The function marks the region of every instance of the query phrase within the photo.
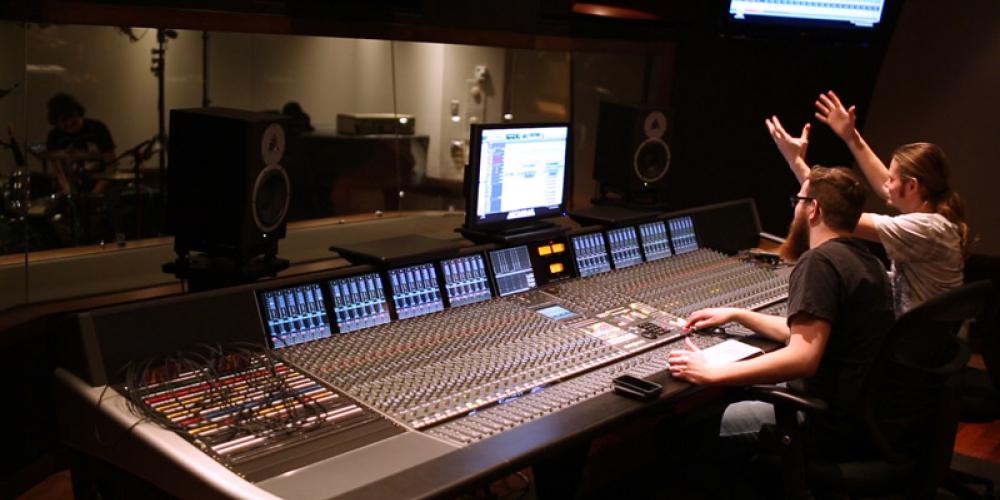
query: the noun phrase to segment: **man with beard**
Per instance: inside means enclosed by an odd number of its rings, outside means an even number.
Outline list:
[[[861,241],[850,237],[861,216],[866,189],[849,169],[814,167],[796,195],[791,198],[795,212],[789,236],[782,248],[783,257],[797,261],[790,278],[787,318],[734,308],[715,308],[696,311],[688,318],[686,328],[702,329],[735,321],[766,337],[784,343],[784,347],[751,359],[723,365],[710,365],[689,339],[688,349],[670,352],[668,359],[672,376],[697,384],[708,385],[745,385],[802,380],[804,393],[827,401],[834,417],[827,421],[810,420],[806,425],[821,442],[813,440],[828,456],[846,458],[851,455],[865,453],[869,448],[857,440],[862,436],[856,398],[866,373],[894,319],[890,286],[883,266]],[[762,424],[775,423],[773,408],[764,402],[743,402],[730,405],[723,415],[719,435],[744,443],[756,443]]]

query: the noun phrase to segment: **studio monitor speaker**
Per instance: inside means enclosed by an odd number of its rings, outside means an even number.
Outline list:
[[[594,164],[594,179],[599,183],[602,198],[616,197],[639,204],[656,204],[663,201],[659,199],[664,190],[671,159],[671,153],[668,143],[669,132],[667,114],[663,109],[602,102],[599,111]]]
[[[289,177],[281,163],[285,153],[284,115],[223,108],[171,110],[170,119],[168,188],[168,224],[175,237],[175,251],[179,256],[194,251],[246,261],[260,255],[273,256],[277,253],[277,241],[285,236],[287,212],[291,195]]]

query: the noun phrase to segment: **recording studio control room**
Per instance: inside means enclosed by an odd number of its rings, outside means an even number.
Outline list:
[[[468,2],[453,0],[0,0],[0,365],[6,382],[0,497],[28,500],[171,498],[293,499],[842,499],[996,499],[1000,494],[1000,209],[996,115],[1000,115],[1000,4],[993,0],[535,0]]]

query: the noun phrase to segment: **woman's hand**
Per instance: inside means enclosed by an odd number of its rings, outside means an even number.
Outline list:
[[[793,137],[785,130],[777,116],[773,116],[766,119],[765,122],[771,136],[780,152],[790,167],[795,168],[798,158],[804,163],[809,141],[809,134],[811,126],[809,123],[804,124],[800,137]]]
[[[838,97],[832,90],[824,94],[820,94],[815,104],[817,111],[815,115],[818,120],[828,125],[834,133],[846,142],[852,138],[855,132],[856,114],[856,106],[852,106],[846,109]]]

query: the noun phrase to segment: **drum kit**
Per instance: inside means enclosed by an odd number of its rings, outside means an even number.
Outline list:
[[[9,142],[0,141],[0,145],[11,149],[15,158],[15,167],[6,178],[0,177],[0,224],[10,226],[23,221],[25,230],[24,244],[8,241],[3,246],[9,247],[13,244],[14,251],[29,247],[33,250],[96,243],[111,238],[123,240],[124,235],[119,235],[118,221],[111,221],[120,214],[120,194],[128,188],[135,190],[137,200],[142,200],[141,175],[137,179],[138,167],[127,171],[104,169],[101,153],[94,151],[66,150],[47,151],[44,144],[31,144],[27,151],[42,164],[41,170],[29,168],[12,134]],[[129,150],[114,162],[130,155],[139,164],[144,159],[135,153],[144,153],[148,157],[154,141],[145,141],[138,146]],[[17,231],[2,231],[9,234],[17,234]]]

